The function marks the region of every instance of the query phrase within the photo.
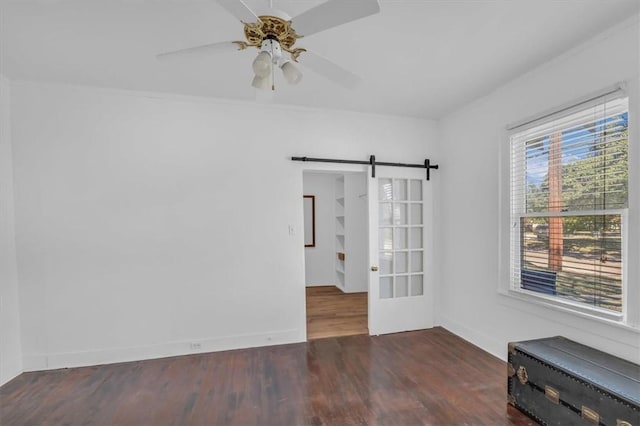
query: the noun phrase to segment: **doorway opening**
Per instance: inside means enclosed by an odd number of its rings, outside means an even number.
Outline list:
[[[307,331],[307,340],[330,337],[363,334],[368,334],[368,222],[367,177],[365,172],[344,172],[304,171],[303,176],[303,192],[305,197],[313,196],[315,209],[312,213],[305,207],[305,272]],[[307,234],[315,234],[314,244],[307,244]]]

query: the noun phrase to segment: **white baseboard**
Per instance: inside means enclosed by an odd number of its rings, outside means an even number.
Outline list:
[[[88,351],[47,354],[31,354],[23,356],[23,365],[24,371],[35,371],[90,366],[162,358],[168,357],[246,348],[304,342],[305,338],[297,328],[290,330],[283,330],[266,333],[229,336],[208,339],[171,342],[155,345],[121,348],[112,348]],[[192,350],[192,343],[198,343],[200,347]]]
[[[16,371],[12,371],[6,372],[8,371],[2,371],[2,373],[0,376],[0,386],[1,386],[7,383],[22,373],[22,371],[18,370],[14,370]]]
[[[497,340],[483,333],[481,333],[468,327],[445,316],[440,316],[439,319],[440,325],[451,332],[479,347],[487,352],[504,361],[507,361],[507,344]]]

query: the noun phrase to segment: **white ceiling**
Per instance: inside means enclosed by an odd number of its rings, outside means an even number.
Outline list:
[[[363,83],[355,90],[342,89],[307,70],[300,86],[289,86],[280,78],[273,101],[277,103],[429,118],[439,118],[598,33],[640,12],[640,0],[380,0],[382,13],[301,39],[296,46],[306,47],[333,60],[362,77]],[[243,39],[243,26],[212,0],[1,0],[1,71],[12,79],[44,81],[255,101],[256,95],[250,84],[252,78],[251,63],[257,51],[253,49],[166,63],[155,60],[156,53],[213,42]],[[293,16],[321,2],[302,0],[273,0],[273,6]],[[246,0],[247,4],[260,12],[266,12],[269,0]]]

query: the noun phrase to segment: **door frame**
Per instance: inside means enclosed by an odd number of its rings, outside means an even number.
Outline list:
[[[433,232],[433,210],[430,216],[424,215],[429,218],[429,223],[424,224],[423,242],[426,255],[424,259],[424,287],[425,297],[430,298],[431,311],[430,314],[430,320],[426,322],[433,326],[435,318],[434,308],[435,308],[434,298],[433,265],[434,260],[433,255],[432,238],[427,238],[427,231],[431,236]],[[303,163],[300,169],[300,183],[299,190],[301,199],[304,194],[303,186],[304,178],[304,173],[310,172],[347,174],[356,173],[364,173],[368,182],[371,174],[371,166],[367,165],[330,163]],[[368,274],[367,289],[368,298],[367,317],[369,335],[374,335],[372,332],[372,309],[375,303],[372,303],[371,278],[371,274]],[[306,339],[307,334],[306,321],[307,316],[305,291],[301,295],[303,307],[303,331]],[[433,193],[431,193],[431,200],[424,200],[423,208],[433,209]],[[306,274],[306,263],[304,260],[304,247],[302,247],[303,253],[303,270],[302,279],[304,283]],[[371,249],[371,242],[368,237],[367,246],[367,252],[370,253]],[[369,227],[369,221],[371,217],[370,205],[366,219]],[[303,218],[302,204],[300,204],[301,208],[300,219],[302,223]]]
[[[304,174],[307,173],[347,174],[362,173],[366,175],[370,173],[368,165],[347,164],[327,163],[302,163],[299,176],[300,180],[299,193],[301,200],[304,193]],[[302,327],[306,341],[308,341],[307,336],[307,319],[306,298],[306,284],[304,287],[305,291],[301,292],[301,301],[303,308],[303,322]],[[306,272],[305,247],[302,247],[303,252],[303,266],[302,281],[305,282]],[[367,326],[370,331],[371,304],[368,300],[367,315]],[[370,299],[370,283],[367,281],[367,289],[368,299]],[[301,208],[300,217],[301,224],[303,220],[302,202],[300,203]],[[369,247],[369,241],[367,241],[367,252]],[[369,221],[369,214],[365,220]],[[303,237],[300,244],[303,245]]]

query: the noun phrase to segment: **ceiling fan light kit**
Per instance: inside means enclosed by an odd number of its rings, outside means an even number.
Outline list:
[[[327,59],[313,53],[304,48],[294,47],[297,39],[380,12],[378,0],[329,0],[304,12],[296,17],[292,18],[285,14],[274,11],[274,15],[264,15],[258,16],[241,0],[217,0],[217,2],[243,24],[246,41],[236,41],[210,44],[159,54],[158,58],[177,57],[197,53],[215,53],[225,51],[231,46],[241,51],[253,46],[260,51],[251,65],[255,75],[251,85],[256,88],[275,90],[274,79],[274,66],[280,68],[286,81],[290,84],[298,84],[302,79],[302,72],[293,64],[301,59],[304,65],[326,78],[348,88],[353,88],[359,80],[357,76]],[[283,52],[288,53],[287,58]]]
[[[279,67],[282,71],[286,81],[291,84],[296,84],[300,82],[303,74],[292,64],[290,60],[283,57],[281,44],[272,35],[268,35],[261,43],[260,52],[253,62],[252,67],[256,77],[263,79],[272,74],[275,66]],[[266,89],[270,88],[263,84],[257,84],[255,77],[252,86],[257,88]],[[270,89],[275,90],[272,78]]]
[[[302,79],[303,75],[297,67],[290,62],[292,61],[285,60],[280,67],[281,68],[286,81],[291,84],[298,84]]]
[[[270,74],[271,74],[272,70],[272,57],[271,53],[266,51],[261,51],[253,62],[252,67],[255,75],[259,77],[265,77]]]
[[[257,89],[266,90],[272,89],[273,87],[272,79],[270,73],[268,76],[262,77],[256,75],[253,80],[252,82],[252,86]]]

